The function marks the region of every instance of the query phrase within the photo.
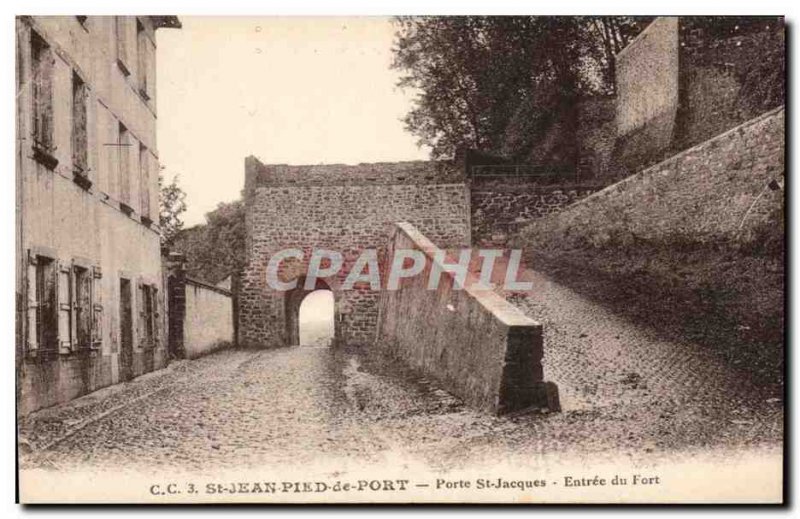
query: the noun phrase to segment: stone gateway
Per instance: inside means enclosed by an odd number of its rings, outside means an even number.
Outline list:
[[[373,343],[376,335],[379,293],[372,290],[368,283],[356,283],[350,291],[341,289],[347,274],[365,249],[377,249],[380,266],[384,264],[387,247],[397,222],[409,221],[441,248],[469,247],[471,241],[469,199],[469,192],[463,170],[444,162],[422,161],[349,165],[293,166],[281,165],[265,165],[253,156],[246,158],[245,192],[247,243],[247,264],[242,276],[239,321],[240,345],[251,347],[278,347],[297,343],[297,314],[303,298],[310,290],[303,288],[311,251],[319,249],[337,250],[343,257],[343,266],[337,274],[317,280],[316,287],[330,289],[334,296],[335,344],[365,346]],[[305,259],[291,259],[281,262],[279,276],[283,282],[299,281],[297,290],[276,292],[267,282],[267,267],[273,255],[286,249],[300,249]]]

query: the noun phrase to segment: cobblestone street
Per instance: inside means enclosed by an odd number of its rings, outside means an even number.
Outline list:
[[[506,462],[544,463],[559,457],[618,459],[622,453],[634,463],[693,456],[697,452],[756,449],[779,450],[782,433],[782,401],[749,384],[746,377],[687,343],[665,342],[540,275],[533,273],[534,291],[514,301],[546,326],[545,374],[560,387],[563,412],[550,414],[526,413],[497,418],[471,410],[432,383],[391,362],[365,354],[319,347],[301,347],[257,351],[227,350],[197,360],[172,363],[169,368],[32,415],[21,424],[23,467],[66,469],[123,467],[142,470],[173,468],[194,471],[265,466],[301,466],[325,459],[344,459],[357,463],[382,464],[396,454],[442,470]]]

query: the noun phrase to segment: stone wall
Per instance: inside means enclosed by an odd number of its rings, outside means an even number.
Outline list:
[[[554,383],[545,382],[541,361],[543,353],[542,327],[494,292],[477,290],[468,286],[462,290],[453,289],[453,275],[445,271],[436,290],[427,290],[428,277],[434,265],[437,248],[411,224],[399,223],[393,239],[391,249],[410,249],[423,251],[428,259],[422,274],[402,280],[398,290],[384,291],[381,296],[379,329],[376,347],[388,354],[400,359],[439,382],[443,387],[475,407],[496,413],[501,413],[531,407],[558,410],[557,388]]]
[[[700,143],[784,103],[785,39],[783,21],[780,17],[661,17],[657,18],[617,56],[617,136],[611,160],[612,177],[620,179],[658,162],[680,151]]]
[[[658,17],[624,49],[617,56],[616,74],[617,88],[616,120],[617,138],[613,160],[615,168],[622,168],[626,173],[615,172],[620,177],[656,156],[660,156],[671,145],[679,99],[679,45],[677,17]]]
[[[617,135],[616,116],[616,98],[612,96],[585,97],[576,106],[578,122],[575,134],[577,153],[577,178],[585,181],[589,180],[602,181],[609,176],[613,177],[612,159]]]
[[[556,213],[580,199],[600,189],[603,184],[591,183],[563,183],[550,185],[533,182],[521,183],[512,179],[496,179],[490,182],[474,179],[470,189],[473,244],[477,246],[505,246],[508,238],[518,229],[536,219]]]
[[[678,101],[678,68],[679,64],[678,41],[678,17],[658,17],[627,46],[617,56],[616,72],[617,76],[618,99],[616,116],[618,132],[623,136],[643,126],[663,113],[676,113]]]
[[[780,383],[783,367],[785,216],[785,112],[780,107],[579,201],[557,215],[537,220],[523,229],[513,244],[525,250],[525,261],[569,287],[670,338],[695,342],[718,354],[726,362],[734,358],[738,368],[747,368],[747,375],[769,384]]]
[[[725,23],[712,23],[705,17],[680,17],[680,106],[677,116],[674,150],[682,150],[702,142],[784,103],[784,76],[785,46],[783,21],[777,17],[749,17]]]
[[[418,161],[371,163],[363,163],[355,165],[339,164],[299,165],[272,164],[268,165],[255,161],[250,180],[256,186],[298,186],[363,185],[436,184],[459,183],[464,181],[463,170],[446,161]]]
[[[234,339],[233,314],[233,301],[230,291],[187,278],[185,289],[185,319],[183,325],[185,356],[189,358],[195,358],[231,345]]]
[[[658,164],[589,196],[558,215],[559,225],[577,228],[586,227],[584,234],[607,235],[609,240],[627,235],[641,239],[665,239],[670,236],[683,235],[695,240],[717,241],[747,238],[748,231],[762,225],[775,206],[783,206],[783,194],[781,190],[764,189],[771,180],[782,182],[784,177],[784,107],[766,113],[701,144],[680,153]],[[749,207],[763,190],[763,196],[748,214]]]
[[[352,166],[265,166],[252,156],[246,160],[246,187],[245,191],[248,264],[243,272],[239,303],[239,342],[245,347],[275,347],[289,345],[293,333],[289,329],[300,301],[294,295],[274,291],[266,283],[266,268],[271,256],[279,250],[299,247],[305,254],[304,260],[296,265],[284,261],[282,275],[289,279],[302,277],[312,249],[325,248],[339,252],[344,256],[345,272],[365,248],[377,249],[383,258],[387,241],[397,221],[411,221],[442,246],[462,246],[470,244],[469,194],[460,172],[455,170],[436,183],[440,164],[419,162]],[[336,340],[338,344],[363,345],[373,344],[377,319],[378,293],[357,284],[353,290],[341,291],[344,274],[324,280],[324,287],[334,292],[336,321]],[[287,177],[296,178],[299,183],[284,183]]]

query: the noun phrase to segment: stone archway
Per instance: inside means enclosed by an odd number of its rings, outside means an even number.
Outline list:
[[[333,294],[334,308],[333,322],[334,326],[334,333],[331,346],[336,347],[342,344],[341,313],[342,298],[337,281],[331,278],[317,279],[314,287],[310,289],[305,288],[306,277],[298,277],[296,288],[285,292],[284,297],[285,334],[287,346],[298,346],[300,342],[300,330],[299,315],[301,305],[306,296],[317,290],[328,290]]]
[[[251,156],[245,160],[245,220],[247,261],[242,273],[238,302],[239,342],[242,346],[258,348],[282,347],[294,342],[297,312],[304,293],[287,294],[270,286],[267,280],[267,268],[272,257],[284,250],[299,250],[304,254],[301,261],[282,260],[279,272],[283,283],[305,274],[313,251],[321,249],[339,252],[343,257],[342,272],[346,272],[365,249],[376,249],[380,260],[388,245],[397,222],[410,222],[441,248],[468,246],[470,242],[469,192],[462,169],[450,163],[422,161],[349,165],[338,164],[306,166],[266,165]],[[335,298],[335,342],[337,346],[362,347],[374,344],[378,322],[379,291],[359,286],[343,291],[326,280]],[[337,283],[344,284],[347,275],[334,276]]]

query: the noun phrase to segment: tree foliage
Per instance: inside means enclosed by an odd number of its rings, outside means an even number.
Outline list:
[[[614,92],[614,56],[640,29],[641,22],[626,17],[543,17],[521,16],[492,17],[472,16],[467,17],[400,17],[395,19],[396,30],[392,67],[402,72],[398,85],[418,92],[413,107],[404,119],[407,130],[417,136],[420,144],[431,147],[433,158],[452,157],[460,147],[469,147],[524,160],[541,153],[559,157],[560,135],[574,130],[566,123],[579,95]]]
[[[244,266],[246,253],[245,248],[244,201],[235,201],[228,203],[219,203],[216,209],[206,214],[206,223],[180,231],[175,237],[172,250],[185,254],[187,273],[190,277],[216,284],[232,273],[240,272]]]
[[[175,174],[169,184],[165,183],[162,172],[159,177],[160,196],[159,203],[159,223],[162,233],[162,243],[169,246],[177,233],[183,228],[183,222],[181,216],[187,209],[185,200],[186,194],[178,184],[179,176]]]

